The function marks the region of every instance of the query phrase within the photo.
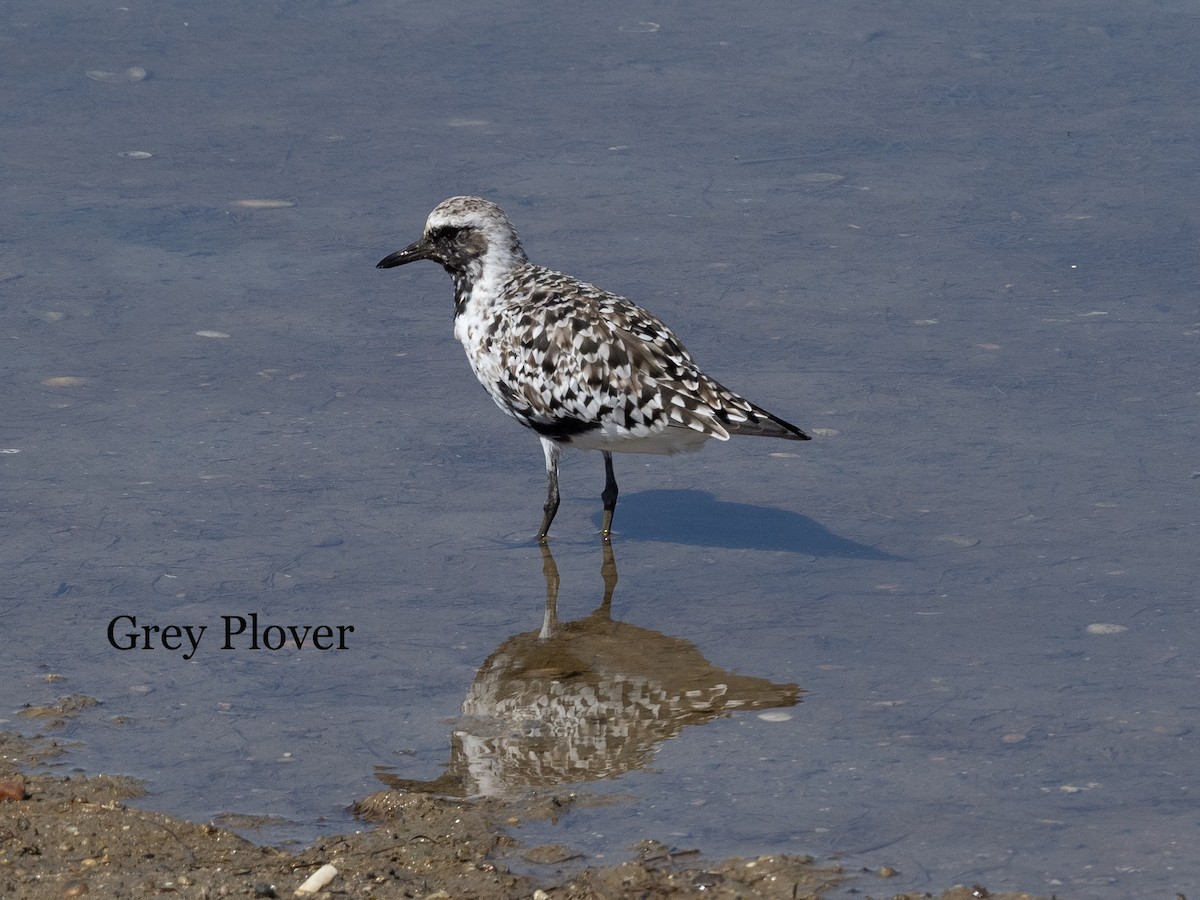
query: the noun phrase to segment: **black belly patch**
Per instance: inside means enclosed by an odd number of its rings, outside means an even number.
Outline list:
[[[571,438],[598,429],[601,425],[597,422],[571,418],[559,418],[551,422],[535,421],[524,417],[522,421],[538,434],[543,437],[566,443],[570,442]]]

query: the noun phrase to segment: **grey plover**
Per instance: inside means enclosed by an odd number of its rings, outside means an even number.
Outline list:
[[[506,214],[494,202],[462,195],[444,200],[429,215],[421,239],[379,261],[378,268],[389,268],[424,259],[436,261],[453,277],[455,311],[454,334],[463,344],[472,369],[497,406],[539,435],[545,457],[548,488],[538,539],[544,542],[559,505],[558,460],[564,447],[602,451],[605,464],[602,535],[608,540],[618,494],[611,452],[671,453],[698,449],[708,439],[726,440],[733,434],[809,440],[802,430],[735,394],[701,372],[679,339],[658,318],[626,299],[566,275],[530,263]]]

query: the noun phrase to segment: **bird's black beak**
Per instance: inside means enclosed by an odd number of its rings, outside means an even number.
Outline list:
[[[377,263],[377,268],[390,268],[406,264],[413,261],[424,259],[434,259],[430,245],[423,239],[410,245],[387,256]]]

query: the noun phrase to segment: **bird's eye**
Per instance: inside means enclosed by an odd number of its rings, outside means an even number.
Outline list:
[[[431,236],[434,240],[443,241],[453,241],[457,240],[464,229],[458,226],[446,225],[436,229]]]

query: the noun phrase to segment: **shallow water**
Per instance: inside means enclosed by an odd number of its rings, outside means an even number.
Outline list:
[[[1160,897],[1200,884],[1196,806],[1197,349],[1198,22],[1188,4],[1051,3],[980,9],[933,1],[902,6],[758,4],[753,9],[610,3],[578,10],[515,5],[340,3],[19,9],[2,26],[5,239],[0,258],[6,388],[0,402],[6,577],[0,598],[5,727],[28,727],[15,708],[75,692],[101,700],[66,729],[74,766],[147,778],[152,806],[198,818],[234,813],[279,817],[257,837],[284,841],[351,826],[344,807],[378,786],[375,769],[405,780],[438,779],[458,744],[498,739],[511,724],[463,713],[479,668],[516,636],[542,628],[547,587],[534,532],[545,487],[537,442],[494,410],[452,340],[449,280],[434,265],[378,273],[375,261],[415,238],[430,207],[452,193],[483,193],[508,209],[533,259],[638,299],[672,325],[711,375],[818,436],[807,446],[745,439],[679,458],[620,456],[613,622],[678,650],[680,666],[799,688],[798,702],[641,731],[617,718],[642,757],[578,788],[619,798],[519,833],[617,859],[641,836],[715,853],[804,852],[901,870],[887,888],[941,888],[957,881],[1071,896]],[[583,620],[603,601],[599,456],[566,456],[554,540],[561,622]],[[345,651],[222,649],[222,618],[253,614],[265,625],[354,625]],[[196,652],[112,648],[105,629],[120,614],[150,625],[207,625]]]

